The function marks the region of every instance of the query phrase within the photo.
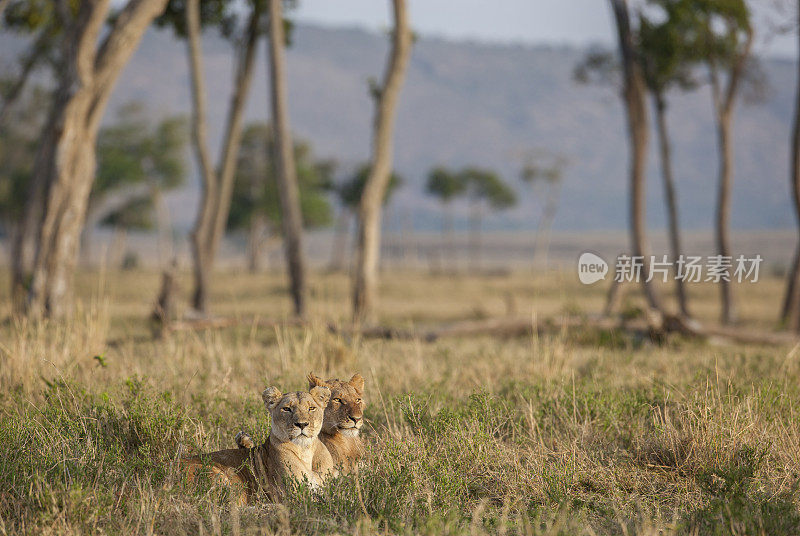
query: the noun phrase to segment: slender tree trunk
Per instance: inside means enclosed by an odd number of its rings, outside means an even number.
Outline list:
[[[261,247],[263,239],[265,223],[263,214],[254,214],[251,220],[248,233],[248,268],[251,274],[257,273],[261,271],[262,267],[262,252]]]
[[[187,41],[190,67],[193,111],[192,138],[201,173],[202,185],[201,202],[191,239],[193,259],[194,285],[192,304],[195,309],[203,313],[208,313],[208,290],[214,261],[223,236],[230,208],[237,158],[241,140],[243,113],[252,82],[261,12],[257,5],[250,16],[244,47],[238,60],[220,160],[220,169],[216,170],[212,162],[207,133],[207,104],[201,42],[201,29],[199,0],[186,0],[186,13]]]
[[[34,261],[31,285],[28,297],[28,312],[34,316],[64,316],[67,312],[72,292],[72,277],[77,259],[80,233],[83,226],[89,196],[95,173],[95,144],[98,128],[115,82],[136,48],[146,28],[165,8],[166,0],[130,0],[117,17],[98,48],[97,44],[110,7],[110,0],[87,0],[80,3],[78,11],[65,30],[62,48],[64,68],[62,69],[54,105],[54,137],[44,136],[44,143],[52,142],[54,147],[42,151],[48,158],[36,171],[41,176],[32,178],[44,185],[43,216],[38,227],[38,247]]]
[[[792,264],[787,275],[786,289],[781,314],[781,321],[793,330],[800,330],[800,229],[799,229],[798,240]],[[796,95],[794,125],[793,129],[791,153],[791,168],[790,182],[796,217],[798,226],[800,227],[800,62],[797,63],[798,73]],[[800,1],[798,7],[798,16],[800,19]]]
[[[158,259],[159,267],[163,269],[171,264],[176,263],[174,252],[173,229],[169,209],[166,203],[164,194],[159,188],[153,188],[153,203],[155,207],[156,215],[156,224]]]
[[[225,231],[230,210],[239,150],[241,145],[242,127],[245,108],[252,84],[259,33],[259,27],[262,16],[260,2],[255,2],[249,21],[245,37],[244,47],[238,61],[233,90],[226,127],[225,140],[220,157],[219,184],[218,197],[215,207],[215,214],[212,235],[208,246],[212,262],[215,257]]]
[[[11,285],[12,297],[15,315],[24,314],[27,306],[27,295],[30,289],[29,281],[32,269],[33,243],[35,231],[41,218],[45,185],[45,172],[41,168],[51,161],[52,157],[51,153],[55,148],[57,132],[55,128],[57,120],[57,114],[54,106],[50,111],[48,120],[44,127],[42,141],[38,150],[30,182],[27,189],[25,204],[20,222],[20,230],[15,237],[12,248],[12,272]]]
[[[630,160],[630,218],[632,249],[633,256],[642,258],[642,284],[648,305],[652,310],[662,311],[661,301],[654,283],[647,281],[650,263],[647,247],[645,210],[646,206],[645,190],[646,186],[647,150],[649,139],[649,131],[645,98],[645,86],[632,35],[628,8],[626,0],[610,0],[615,17],[624,74],[624,85],[623,100],[627,114],[629,140],[631,149]]]
[[[393,0],[394,28],[389,60],[382,85],[376,98],[376,103],[370,172],[359,204],[357,258],[354,276],[353,303],[353,314],[355,322],[366,322],[374,318],[377,295],[377,272],[380,253],[382,204],[390,179],[393,161],[393,138],[396,109],[411,54],[412,36],[409,24],[406,0]]]
[[[718,136],[720,165],[716,214],[716,236],[717,253],[724,257],[731,257],[731,252],[729,234],[731,191],[733,172],[733,155],[731,143],[731,133],[732,119],[730,114],[724,113],[719,117]],[[722,302],[721,319],[722,324],[730,324],[734,322],[736,317],[735,306],[732,294],[731,282],[723,278],[720,282],[721,298]]]
[[[347,253],[348,240],[350,225],[350,213],[348,209],[342,208],[336,223],[332,243],[331,260],[329,266],[329,271],[335,272],[339,272],[344,270]]]
[[[453,208],[451,202],[446,202],[444,208],[444,227],[446,250],[446,262],[447,266],[446,270],[452,273],[457,272],[456,260],[456,250],[454,230],[454,225]]]
[[[549,254],[552,225],[557,212],[560,190],[560,182],[550,182],[548,196],[542,215],[542,218],[540,222],[539,227],[541,234],[543,254],[543,266],[547,269],[549,262]],[[537,239],[537,244],[539,243],[539,239]]]
[[[753,41],[753,33],[748,33],[742,52],[736,57],[730,71],[724,93],[721,87],[717,67],[713,62],[709,64],[711,86],[717,129],[719,160],[719,176],[716,212],[716,240],[717,252],[721,257],[731,257],[729,230],[731,195],[734,167],[732,131],[734,110],[739,88],[746,64],[749,59]],[[731,282],[724,279],[720,280],[721,301],[721,323],[730,324],[736,321],[736,311]]]
[[[185,10],[186,16],[187,42],[190,68],[192,108],[192,140],[200,170],[202,188],[200,208],[191,237],[193,261],[194,287],[192,306],[198,311],[207,313],[208,284],[213,261],[208,250],[214,219],[214,206],[219,195],[217,179],[210,154],[207,131],[207,103],[201,45],[201,29],[199,0],[187,0]]]
[[[672,153],[666,117],[666,103],[663,95],[655,92],[654,97],[658,131],[661,166],[668,217],[671,251],[673,260],[679,259],[682,254],[677,203],[672,166]],[[689,317],[688,299],[683,279],[676,278],[676,291],[681,315]]]
[[[123,266],[124,258],[126,254],[127,242],[127,230],[120,225],[114,225],[111,244],[109,250],[109,259],[108,264],[115,267],[117,269],[121,269]]]
[[[298,317],[306,316],[307,299],[306,270],[303,247],[303,224],[295,164],[293,143],[289,121],[287,81],[284,50],[285,42],[282,0],[269,0],[269,24],[268,55],[270,79],[271,106],[275,145],[275,174],[279,192],[284,246],[295,312]]]
[[[469,222],[469,232],[470,270],[473,273],[479,273],[481,266],[481,247],[482,217],[480,200],[477,200],[472,203],[472,207],[470,211]]]

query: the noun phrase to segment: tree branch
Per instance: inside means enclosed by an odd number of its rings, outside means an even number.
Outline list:
[[[90,229],[98,225],[106,218],[124,208],[133,202],[147,199],[153,196],[156,188],[148,182],[144,182],[125,187],[119,188],[105,194],[90,204],[86,219],[85,227]]]
[[[124,9],[120,12],[107,36],[98,49],[93,61],[94,86],[95,96],[91,112],[88,119],[90,128],[97,128],[104,112],[108,99],[121,71],[136,50],[139,42],[150,23],[165,9],[168,0],[129,0]]]

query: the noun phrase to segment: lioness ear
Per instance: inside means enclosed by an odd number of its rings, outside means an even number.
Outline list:
[[[365,383],[364,379],[359,373],[355,373],[349,381],[349,384],[355,388],[358,392],[363,392]]]
[[[318,377],[312,372],[310,372],[307,377],[309,384],[309,389],[311,389],[318,386],[322,387],[326,386],[326,382],[322,379]]]
[[[281,400],[282,394],[278,388],[274,387],[267,387],[262,393],[262,399],[269,410],[273,409],[276,404]]]
[[[331,397],[331,390],[327,387],[322,386],[312,387],[309,392],[312,396],[323,408],[327,407]]]

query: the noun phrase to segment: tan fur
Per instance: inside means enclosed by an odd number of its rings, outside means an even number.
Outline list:
[[[285,494],[284,483],[287,478],[306,481],[315,490],[320,489],[326,477],[333,473],[333,461],[318,439],[324,419],[324,410],[330,399],[330,389],[323,387],[316,387],[308,392],[299,392],[282,395],[278,389],[270,387],[263,392],[262,397],[271,415],[272,425],[268,439],[263,445],[250,449],[227,449],[184,459],[182,463],[189,482],[194,482],[202,469],[215,481],[230,486],[239,492],[239,502],[243,504],[263,490],[271,501],[278,502],[282,500]],[[303,427],[297,425],[305,422]]]
[[[360,435],[360,431],[363,424],[364,395],[364,379],[360,374],[356,374],[347,382],[336,379],[323,380],[312,373],[308,375],[309,387],[328,387],[331,391],[331,401],[325,410],[323,426],[319,438],[329,452],[335,466],[345,473],[353,470],[364,453],[364,445]],[[324,458],[318,459],[314,457],[314,467],[325,462]]]

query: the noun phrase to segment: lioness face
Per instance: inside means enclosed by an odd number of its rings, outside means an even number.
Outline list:
[[[310,447],[319,434],[322,428],[324,411],[330,400],[331,392],[327,387],[316,387],[307,392],[298,392],[283,394],[275,387],[269,387],[262,394],[262,398],[271,416],[272,424],[272,431],[280,442],[291,442],[301,447],[306,448]]]
[[[308,377],[310,387],[328,387],[331,391],[331,400],[324,412],[324,420],[322,430],[325,434],[334,434],[338,432],[346,436],[354,437],[358,435],[363,424],[363,415],[364,403],[363,399],[364,379],[360,374],[355,374],[350,380],[346,382],[335,379],[325,381],[310,373]]]

